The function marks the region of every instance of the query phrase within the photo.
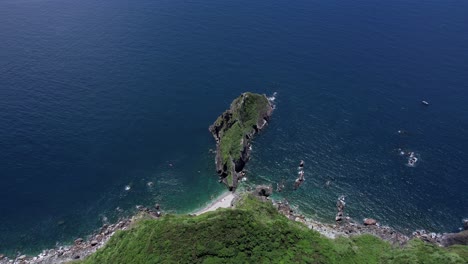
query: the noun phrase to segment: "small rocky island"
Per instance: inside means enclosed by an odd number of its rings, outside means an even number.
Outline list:
[[[226,110],[209,128],[209,129],[216,141],[216,156],[215,160],[217,173],[219,174],[221,182],[225,183],[232,192],[236,189],[238,181],[241,177],[244,166],[248,162],[250,155],[250,145],[254,135],[263,129],[268,122],[273,110],[271,103],[265,95],[247,92],[242,94],[231,103],[230,109]]]

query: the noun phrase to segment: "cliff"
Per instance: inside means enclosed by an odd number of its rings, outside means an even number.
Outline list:
[[[273,108],[265,95],[247,92],[242,94],[232,102],[230,108],[223,113],[209,128],[209,129],[216,141],[216,156],[215,161],[216,165],[216,169],[221,181],[227,185],[231,191],[236,189],[240,174],[248,161],[250,156],[250,147],[251,141],[256,134],[263,129],[268,122],[273,110]]]

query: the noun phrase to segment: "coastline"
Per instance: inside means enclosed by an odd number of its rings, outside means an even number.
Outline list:
[[[444,246],[443,238],[451,233],[438,234],[434,233],[427,233],[423,230],[416,230],[412,235],[407,236],[387,226],[381,226],[377,223],[369,224],[363,223],[354,220],[348,216],[343,220],[334,224],[318,221],[308,217],[304,216],[303,212],[299,211],[293,209],[287,200],[275,200],[270,197],[271,193],[259,192],[263,190],[265,186],[257,186],[257,190],[252,192],[265,202],[271,203],[278,211],[290,220],[303,223],[308,228],[315,231],[328,238],[333,239],[340,237],[349,237],[366,234],[374,235],[394,245],[403,245],[413,238],[417,238],[430,243],[440,246]],[[46,264],[67,263],[76,260],[81,260],[92,254],[106,245],[109,240],[117,231],[131,229],[134,223],[143,218],[150,218],[157,219],[162,215],[158,208],[154,209],[138,206],[139,212],[130,217],[122,219],[115,224],[103,226],[85,239],[77,238],[73,245],[60,246],[56,248],[43,250],[39,255],[35,256],[22,255],[12,259],[0,254],[0,264],[20,263],[23,264]],[[242,191],[235,193],[229,191],[225,191],[202,207],[189,214],[196,216],[222,208],[232,208],[237,197],[248,191]]]
[[[23,264],[50,264],[65,263],[77,260],[81,260],[92,254],[104,246],[115,233],[120,230],[128,230],[138,220],[144,217],[150,217],[156,219],[160,217],[159,211],[140,206],[137,206],[139,212],[129,217],[121,219],[114,224],[108,225],[103,225],[100,229],[95,231],[85,239],[81,238],[75,239],[73,245],[63,245],[55,248],[42,250],[42,252],[36,256],[22,254],[12,258],[0,254],[0,264],[20,263]],[[218,196],[208,201],[208,203],[200,208],[194,210],[191,214],[197,216],[207,212],[214,211],[220,208],[230,208],[234,199],[237,195],[229,191],[225,191]]]

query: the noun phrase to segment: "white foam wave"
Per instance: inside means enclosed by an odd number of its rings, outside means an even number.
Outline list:
[[[274,92],[272,96],[267,97],[267,98],[271,105],[272,105],[273,109],[276,109],[276,104],[274,103],[276,99],[277,95],[277,92]]]

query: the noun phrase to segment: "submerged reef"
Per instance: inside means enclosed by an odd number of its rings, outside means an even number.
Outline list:
[[[217,173],[220,177],[220,181],[227,185],[232,192],[236,189],[238,181],[242,174],[243,169],[250,157],[251,141],[256,134],[263,129],[268,122],[273,111],[273,107],[268,99],[265,95],[245,92],[232,102],[230,108],[220,115],[214,123],[209,129],[216,141],[216,156],[215,160]]]

